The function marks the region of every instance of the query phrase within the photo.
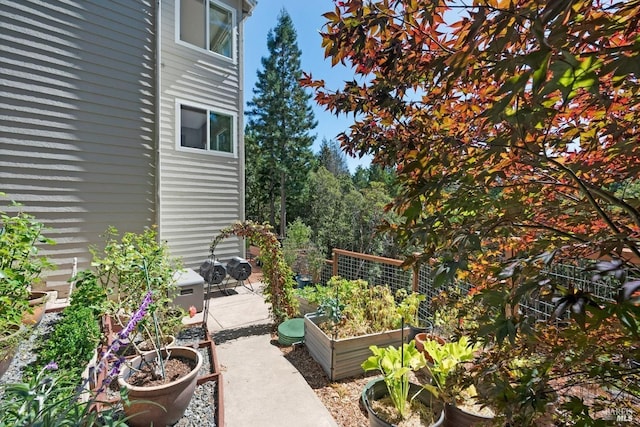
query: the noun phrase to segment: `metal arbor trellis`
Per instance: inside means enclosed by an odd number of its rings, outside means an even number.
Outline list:
[[[224,239],[233,236],[248,238],[260,248],[260,257],[262,262],[263,280],[266,285],[263,290],[266,302],[271,303],[270,313],[275,323],[279,324],[285,320],[294,316],[297,311],[297,304],[293,293],[295,286],[292,269],[285,262],[280,243],[271,226],[267,224],[260,224],[250,221],[236,223],[221,230],[211,243],[210,250],[210,257],[215,261],[215,250],[218,244]]]

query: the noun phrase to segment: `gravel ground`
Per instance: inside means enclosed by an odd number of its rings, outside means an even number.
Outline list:
[[[191,427],[216,426],[216,418],[217,382],[213,380],[197,386],[194,395],[181,420],[174,425],[180,427]],[[180,346],[197,346],[198,343],[204,340],[204,330],[199,327],[191,327],[181,331],[176,340],[176,344]],[[199,350],[203,358],[203,363],[198,376],[202,376],[211,373],[211,362],[209,353],[206,348],[200,348]]]
[[[216,418],[217,382],[214,379],[196,387],[194,395],[182,419],[173,426],[180,427],[191,427],[214,426]],[[22,377],[22,371],[25,366],[36,360],[37,354],[34,350],[40,337],[51,332],[60,315],[59,313],[46,313],[41,322],[28,339],[21,342],[9,367],[0,380],[0,384],[19,382]],[[204,340],[204,331],[199,326],[183,329],[177,338],[177,345],[186,346],[193,346]],[[198,349],[203,357],[203,363],[199,376],[211,373],[210,357],[206,348]],[[0,386],[0,398],[2,398],[2,390]]]
[[[23,368],[29,364],[34,362],[37,357],[37,353],[33,351],[37,344],[39,339],[44,335],[51,333],[55,324],[59,320],[60,313],[45,313],[40,323],[33,331],[26,340],[21,341],[10,365],[8,369],[0,379],[0,384],[13,383],[20,382],[23,374]]]

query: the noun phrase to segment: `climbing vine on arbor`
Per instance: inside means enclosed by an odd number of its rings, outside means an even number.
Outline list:
[[[263,291],[266,301],[271,304],[270,311],[273,320],[278,324],[295,315],[297,311],[297,301],[293,294],[295,283],[293,279],[293,272],[285,262],[280,243],[269,224],[260,224],[250,221],[236,223],[221,230],[219,234],[215,237],[210,247],[211,254],[215,259],[215,248],[225,238],[232,236],[247,238],[260,248],[260,258],[262,262],[262,268],[264,275],[263,280],[266,285]]]

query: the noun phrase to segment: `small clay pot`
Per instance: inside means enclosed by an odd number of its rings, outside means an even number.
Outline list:
[[[24,312],[22,319],[22,323],[29,326],[34,326],[38,325],[44,316],[48,295],[46,292],[36,291],[31,291],[29,298],[29,312]]]
[[[424,348],[424,344],[426,340],[435,340],[441,345],[445,344],[445,339],[437,335],[430,333],[418,333],[414,338],[417,351],[423,352],[428,363],[433,363],[433,360],[428,353]]]

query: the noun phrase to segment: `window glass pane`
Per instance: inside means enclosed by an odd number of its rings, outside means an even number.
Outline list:
[[[210,24],[210,50],[217,53],[232,58],[232,13],[210,2],[210,12],[209,16]]]
[[[181,146],[186,147],[202,149],[206,149],[207,137],[207,123],[206,119],[207,115],[206,111],[190,107],[181,106]]]
[[[206,37],[205,33],[206,27],[205,0],[181,0],[180,5],[180,39],[184,41],[202,48],[206,49]]]
[[[232,134],[232,118],[229,116],[221,115],[216,113],[210,112],[209,116],[210,124],[210,150],[220,151],[229,153],[233,153]]]

